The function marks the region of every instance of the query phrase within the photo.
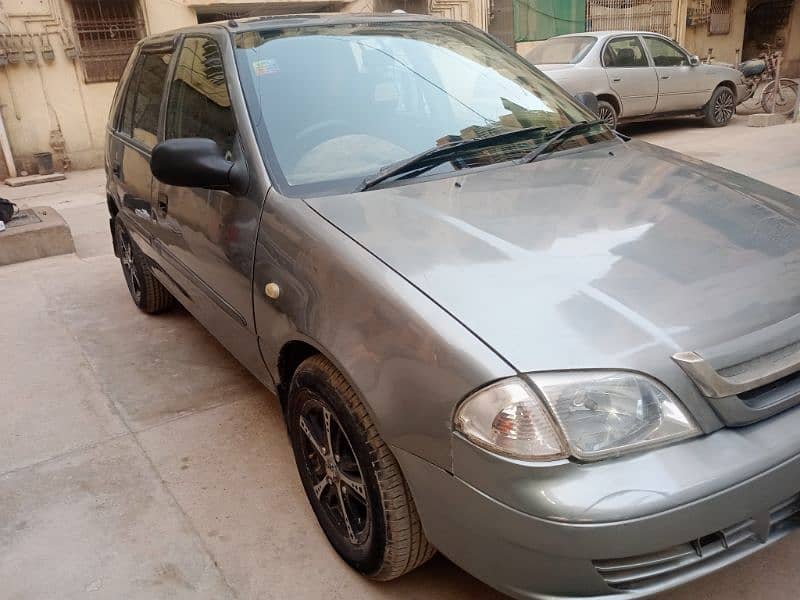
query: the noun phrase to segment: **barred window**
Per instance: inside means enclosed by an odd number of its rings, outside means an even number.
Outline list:
[[[709,34],[726,34],[730,33],[731,21],[731,0],[711,0],[709,19]]]
[[[86,83],[118,81],[121,76],[128,58],[135,45],[144,35],[144,23],[139,9],[138,0],[71,0],[74,29]]]

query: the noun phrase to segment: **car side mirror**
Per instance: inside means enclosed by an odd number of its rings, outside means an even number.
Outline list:
[[[160,182],[173,186],[232,191],[240,187],[238,173],[235,163],[227,159],[222,149],[216,141],[203,138],[181,138],[163,141],[153,149],[150,164],[152,173]]]
[[[689,57],[689,62],[690,66],[697,66],[701,64],[700,58],[696,55],[693,55]]]
[[[574,98],[591,112],[596,115],[599,109],[598,100],[597,96],[591,92],[580,92],[575,94],[574,93]]]

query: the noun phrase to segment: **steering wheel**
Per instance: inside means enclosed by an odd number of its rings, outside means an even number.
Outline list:
[[[352,124],[341,119],[328,119],[308,126],[297,134],[296,139],[298,147],[303,148],[312,148],[326,140],[346,134],[354,133]]]

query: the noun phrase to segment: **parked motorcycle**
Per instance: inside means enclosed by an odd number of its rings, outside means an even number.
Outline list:
[[[746,101],[754,97],[762,83],[767,82],[760,94],[760,103],[763,110],[767,113],[790,114],[794,108],[798,93],[798,83],[792,79],[780,77],[780,68],[782,60],[782,51],[773,49],[765,43],[765,51],[759,54],[758,58],[745,61],[738,66],[738,70],[742,72],[746,86],[747,93],[742,101]]]

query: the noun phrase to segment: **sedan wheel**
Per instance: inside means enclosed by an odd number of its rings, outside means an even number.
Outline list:
[[[718,86],[714,92],[706,108],[705,121],[707,125],[714,127],[720,127],[726,125],[731,119],[735,113],[736,107],[736,99],[732,91],[728,88],[723,86]]]
[[[601,119],[612,129],[616,129],[618,120],[617,114],[615,108],[607,101],[602,100],[598,102],[597,116]]]

